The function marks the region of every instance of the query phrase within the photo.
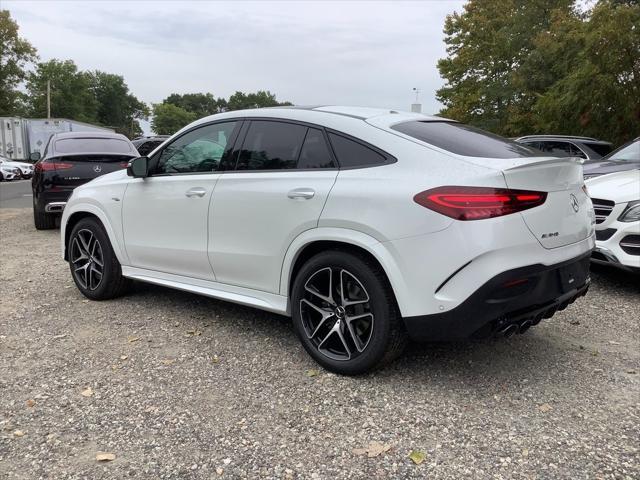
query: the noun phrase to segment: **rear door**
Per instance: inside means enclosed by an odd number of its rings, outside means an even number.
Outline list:
[[[278,292],[283,258],[293,239],[306,230],[317,227],[318,220],[339,171],[328,146],[325,133],[322,129],[284,121],[264,120],[248,121],[239,141],[241,146],[236,153],[236,169],[223,173],[217,184],[211,206],[209,229],[209,257],[214,269],[217,281],[274,293]]]
[[[157,152],[151,160],[151,175],[147,178],[133,179],[128,186],[123,201],[123,227],[126,250],[132,266],[166,273],[207,280],[215,279],[207,254],[209,207],[214,189],[220,175],[218,169],[225,156],[230,155],[239,124],[233,120],[198,127],[180,136]]]

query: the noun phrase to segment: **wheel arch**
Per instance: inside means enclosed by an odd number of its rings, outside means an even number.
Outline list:
[[[289,297],[292,285],[297,273],[305,262],[315,254],[331,249],[337,249],[349,251],[363,255],[375,262],[384,273],[390,285],[399,308],[402,314],[404,301],[403,292],[408,290],[404,287],[404,282],[398,266],[391,252],[381,243],[372,237],[363,233],[346,229],[316,229],[305,232],[294,240],[287,251],[283,264],[280,285],[280,294]]]
[[[121,250],[119,242],[117,242],[115,233],[108,221],[106,214],[96,207],[88,204],[81,207],[78,206],[70,213],[65,210],[61,224],[61,245],[63,252],[63,258],[68,262],[67,248],[70,235],[75,225],[81,220],[85,218],[95,218],[101,225],[104,229],[110,242],[117,259],[122,265],[126,265],[126,260],[125,253]]]

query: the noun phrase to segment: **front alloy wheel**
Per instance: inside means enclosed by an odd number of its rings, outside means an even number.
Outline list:
[[[84,289],[92,291],[96,290],[102,281],[104,265],[103,251],[99,241],[93,233],[87,229],[77,231],[71,242],[70,255],[71,268],[74,276],[78,284]]]

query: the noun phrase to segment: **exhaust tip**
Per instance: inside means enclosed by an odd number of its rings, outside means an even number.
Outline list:
[[[519,326],[515,324],[512,324],[507,326],[499,332],[506,338],[508,338],[512,336],[519,331]]]
[[[532,322],[530,321],[526,321],[521,324],[520,324],[518,332],[520,334],[522,334],[529,330],[529,329],[532,325]]]

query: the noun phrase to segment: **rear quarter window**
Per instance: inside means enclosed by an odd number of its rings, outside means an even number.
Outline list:
[[[64,139],[56,140],[55,145],[55,152],[59,154],[82,153],[132,153],[132,149],[129,143],[125,140],[114,138],[68,138]]]
[[[471,126],[449,121],[410,121],[393,126],[392,129],[434,146],[458,155],[474,157],[505,158],[532,157],[540,156],[541,152],[533,148]]]
[[[388,158],[380,152],[373,149],[358,142],[341,135],[330,132],[329,137],[332,146],[341,168],[349,168],[366,167],[382,165],[390,162]]]

